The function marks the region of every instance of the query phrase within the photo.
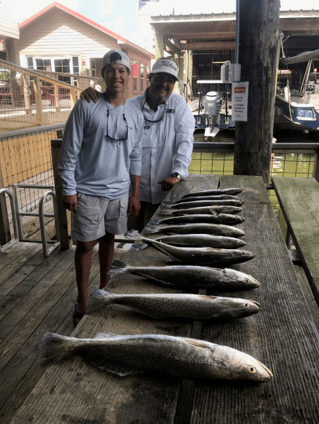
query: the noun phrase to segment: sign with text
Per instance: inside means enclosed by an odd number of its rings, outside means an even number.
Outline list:
[[[242,121],[247,122],[247,118],[248,96],[248,92],[249,82],[237,82],[232,84],[232,121]]]

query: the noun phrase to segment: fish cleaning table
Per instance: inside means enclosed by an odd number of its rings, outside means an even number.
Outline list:
[[[78,338],[93,338],[97,333],[106,332],[118,334],[163,334],[175,336],[192,337],[236,348],[257,358],[273,372],[274,378],[266,383],[179,380],[162,375],[139,375],[122,377],[102,371],[88,364],[79,356],[74,356],[48,368],[42,378],[16,414],[11,423],[54,424],[126,424],[130,423],[149,424],[182,424],[303,423],[318,423],[319,411],[319,337],[315,321],[305,299],[261,177],[202,175],[190,175],[185,181],[178,183],[168,195],[169,200],[188,192],[213,188],[241,187],[245,190],[238,196],[244,201],[242,216],[246,219],[239,227],[245,231],[246,250],[253,252],[256,258],[232,268],[251,274],[260,282],[260,287],[252,290],[218,293],[207,290],[207,294],[212,294],[251,299],[260,303],[261,309],[258,314],[236,320],[214,323],[151,319],[118,307],[108,307],[85,316],[71,335]],[[173,293],[181,290],[125,273],[112,278],[108,291],[116,293]],[[167,256],[151,247],[137,253],[132,247],[124,258],[124,262],[140,266],[164,266],[168,264]]]

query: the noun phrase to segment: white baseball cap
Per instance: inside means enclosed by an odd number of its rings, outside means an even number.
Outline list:
[[[123,51],[115,49],[113,49],[104,55],[103,60],[103,66],[101,72],[101,73],[103,77],[105,67],[114,63],[119,64],[121,64],[127,67],[129,72],[130,68],[130,61],[128,57]]]
[[[178,66],[175,61],[169,58],[159,58],[154,64],[151,71],[152,74],[161,73],[161,72],[166,73],[173,75],[176,79],[177,81],[178,77]]]

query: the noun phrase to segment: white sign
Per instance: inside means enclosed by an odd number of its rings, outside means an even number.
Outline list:
[[[249,82],[237,82],[232,84],[232,121],[242,121],[247,122],[247,118],[248,96],[248,92]]]

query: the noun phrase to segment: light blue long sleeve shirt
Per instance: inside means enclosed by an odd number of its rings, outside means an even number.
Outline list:
[[[108,200],[120,198],[128,193],[130,184],[130,175],[141,176],[141,144],[144,120],[141,112],[133,105],[127,101],[123,106],[114,107],[108,103],[102,94],[97,103],[79,100],[75,105],[66,124],[60,156],[58,166],[58,171],[62,179],[63,191],[64,196],[79,193],[93,195]],[[107,135],[115,139],[128,138],[124,141],[112,141]]]
[[[182,96],[175,94],[171,94],[165,105],[160,105],[156,112],[150,109],[146,100],[146,93],[129,100],[128,102],[132,102],[139,110],[143,111],[144,118],[154,121],[159,120],[163,115],[163,119],[155,123],[144,121],[144,127],[142,145],[142,156],[141,193],[140,200],[154,204],[160,203],[168,193],[162,190],[159,182],[168,177],[175,172],[179,173],[183,179],[187,177],[193,148],[193,135],[195,127],[195,120],[185,100]]]

